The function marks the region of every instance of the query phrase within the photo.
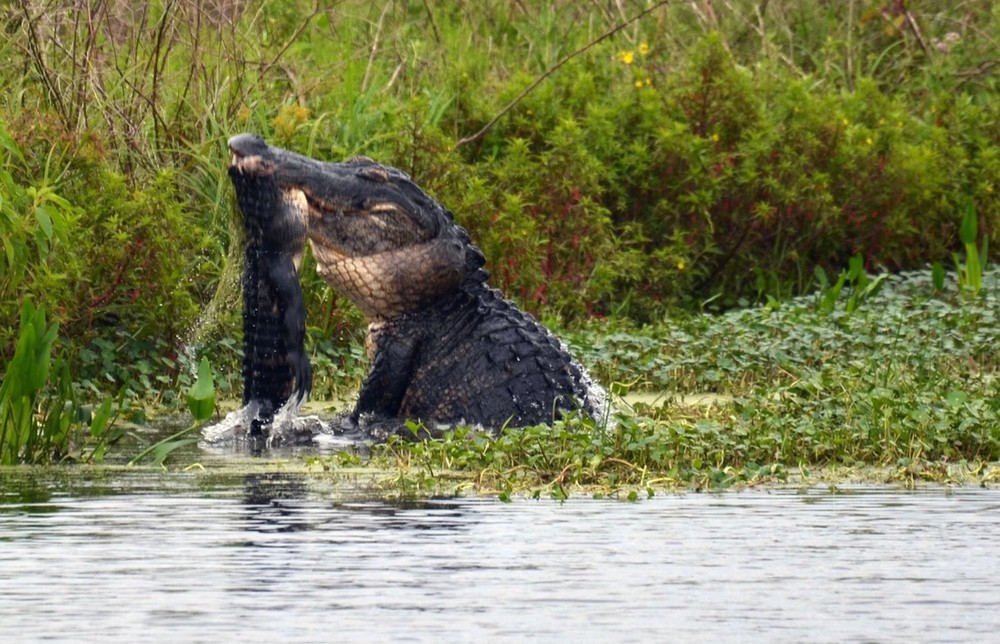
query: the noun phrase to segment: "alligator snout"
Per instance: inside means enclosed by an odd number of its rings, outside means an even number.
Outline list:
[[[230,164],[230,169],[241,174],[263,171],[262,163],[265,157],[269,155],[270,148],[262,138],[254,134],[245,133],[232,136],[228,142],[231,155]]]
[[[265,154],[269,147],[265,141],[258,135],[247,133],[242,133],[232,136],[228,141],[228,146],[233,155],[243,157]]]

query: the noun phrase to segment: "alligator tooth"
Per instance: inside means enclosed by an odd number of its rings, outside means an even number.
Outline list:
[[[397,208],[394,204],[390,203],[380,203],[374,205],[370,208],[369,212],[373,214],[380,213],[397,213]]]

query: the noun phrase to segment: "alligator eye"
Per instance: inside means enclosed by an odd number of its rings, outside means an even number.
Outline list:
[[[358,173],[361,178],[378,183],[388,183],[390,178],[387,170],[383,167],[376,164],[359,169]]]

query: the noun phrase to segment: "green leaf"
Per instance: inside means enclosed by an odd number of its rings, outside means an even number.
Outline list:
[[[44,234],[46,239],[51,241],[53,234],[53,229],[52,218],[46,206],[38,206],[35,210],[35,216],[38,222],[40,228]]]
[[[825,271],[821,266],[817,265],[814,269],[814,275],[817,281],[818,286],[820,291],[822,292],[827,290],[829,286],[829,281]]]
[[[865,273],[864,268],[864,262],[862,257],[859,253],[849,258],[849,264],[847,281],[852,284],[860,280]]]
[[[6,150],[10,156],[15,158],[23,164],[26,161],[20,149],[4,128],[0,124],[0,148]],[[6,2],[3,4],[10,4]]]
[[[104,433],[112,414],[112,399],[106,398],[94,414],[90,422],[90,426],[91,436],[98,437]]]
[[[160,442],[156,444],[150,455],[152,463],[156,465],[163,465],[167,457],[174,451],[183,447],[197,442],[198,438],[184,438],[176,440]]]
[[[941,262],[938,261],[933,263],[932,270],[932,282],[936,291],[940,291],[943,290],[945,282],[945,271]]]
[[[16,255],[14,246],[12,242],[8,239],[4,238],[3,242],[6,255],[7,259],[8,266],[14,267],[16,260]]]
[[[188,406],[195,419],[199,421],[209,418],[214,411],[215,401],[214,380],[211,367],[207,357],[203,357],[199,365],[198,376],[196,381],[186,396]]]
[[[968,394],[960,390],[952,390],[946,395],[946,400],[950,407],[958,407],[964,404],[968,399]]]
[[[978,221],[974,207],[971,203],[966,206],[959,232],[959,236],[962,243],[966,245],[975,244],[978,234]]]

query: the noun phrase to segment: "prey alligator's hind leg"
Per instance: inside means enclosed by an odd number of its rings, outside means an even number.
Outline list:
[[[281,327],[285,356],[295,381],[294,395],[298,404],[302,403],[308,396],[311,390],[312,382],[311,366],[304,349],[306,314],[303,295],[293,259],[286,255],[269,264],[270,284],[274,290],[274,299],[281,317]]]

